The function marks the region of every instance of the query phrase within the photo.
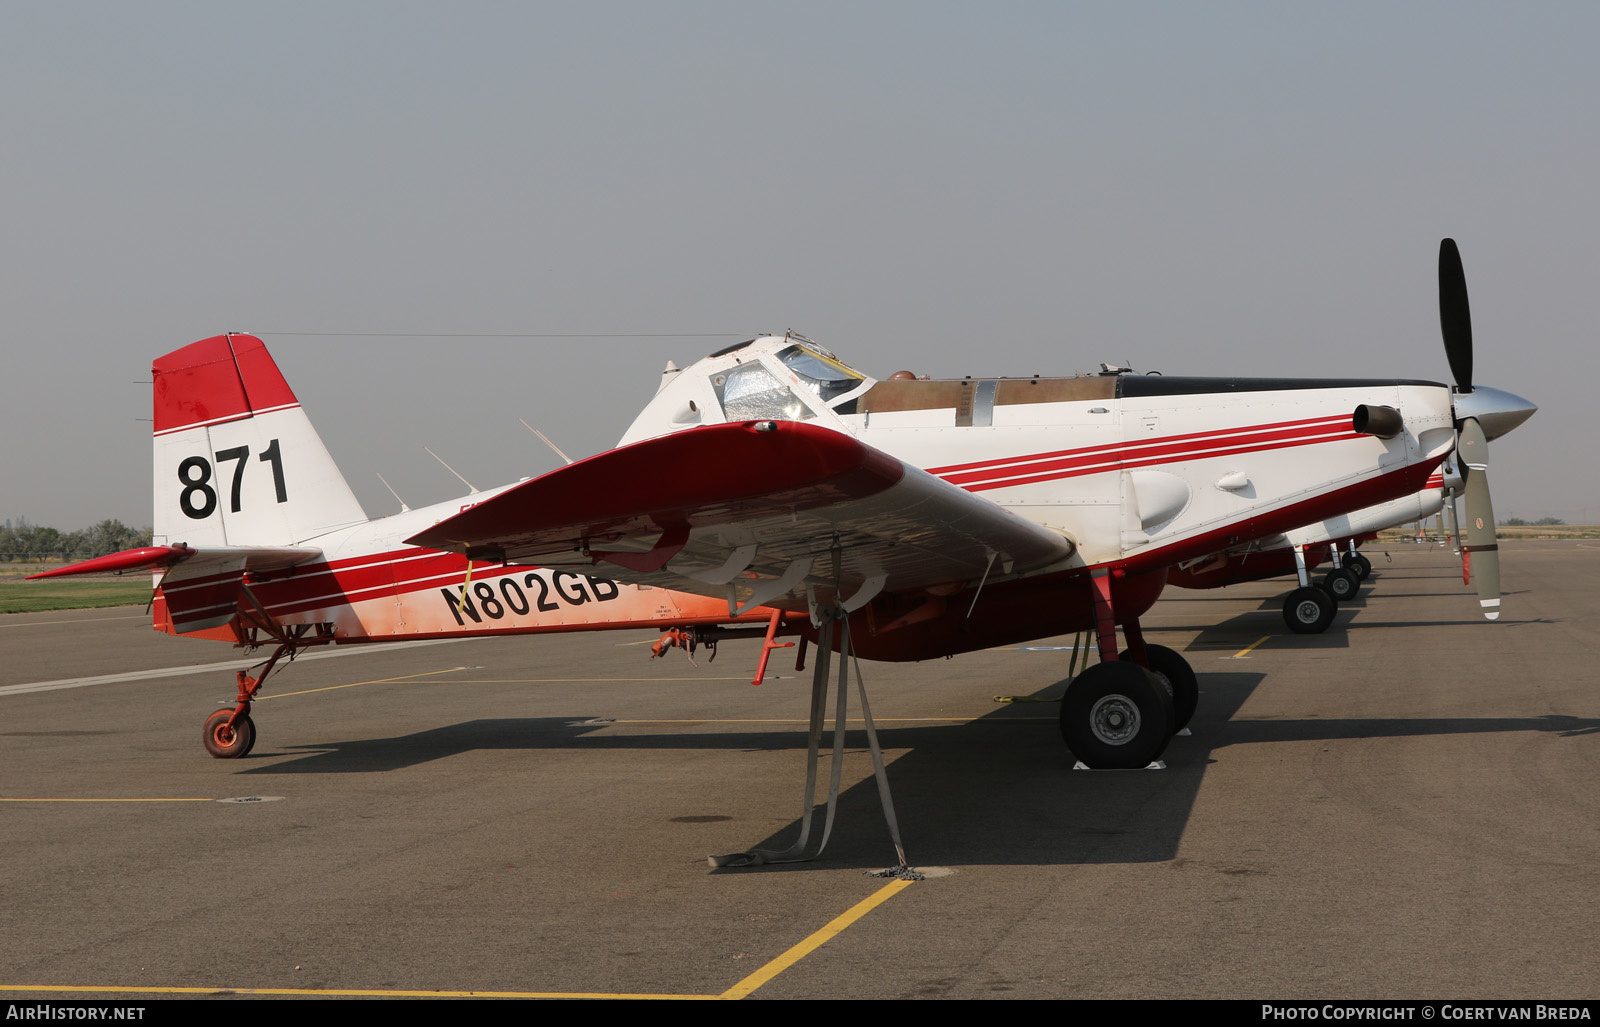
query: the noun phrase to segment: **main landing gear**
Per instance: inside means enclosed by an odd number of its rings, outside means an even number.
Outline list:
[[[1095,591],[1096,637],[1101,660],[1072,679],[1060,710],[1060,728],[1067,745],[1082,764],[1093,769],[1136,769],[1148,766],[1163,754],[1172,737],[1187,724],[1197,708],[1198,688],[1196,674],[1180,654],[1164,646],[1145,644],[1136,618],[1124,620],[1123,630],[1128,650],[1118,654],[1109,575],[1097,574],[1092,579]]]

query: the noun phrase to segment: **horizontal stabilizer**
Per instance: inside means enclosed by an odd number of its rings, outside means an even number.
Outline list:
[[[197,551],[175,546],[153,546],[126,550],[26,576],[29,580],[91,574],[122,574],[137,571],[146,571],[169,567],[191,555]]]
[[[183,577],[193,577],[198,572],[211,573],[223,567],[262,572],[286,569],[321,555],[321,549],[298,547],[216,547],[194,548],[183,546],[153,546],[127,550],[26,576],[28,580],[91,574],[122,574],[137,571],[150,571],[168,568],[186,561]]]
[[[224,626],[238,613],[247,574],[263,575],[284,571],[323,556],[322,549],[302,547],[152,546],[129,550],[28,576],[35,579],[87,574],[124,573],[167,569],[158,584],[164,604],[157,616],[157,627],[179,634]]]
[[[221,626],[232,620],[239,611],[247,574],[261,576],[287,570],[323,556],[322,549],[303,547],[254,547],[208,546],[189,550],[193,555],[173,567],[160,582],[161,594],[165,601],[165,611],[175,632],[182,633]]]

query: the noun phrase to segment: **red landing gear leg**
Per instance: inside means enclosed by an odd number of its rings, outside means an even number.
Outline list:
[[[1120,659],[1116,639],[1115,622],[1111,591],[1111,577],[1109,572],[1100,571],[1091,573],[1095,614],[1095,626],[1098,648],[1102,664]]]
[[[280,658],[294,648],[285,644],[277,648],[269,659],[258,677],[251,677],[244,669],[237,672],[238,691],[235,708],[231,710],[219,710],[208,717],[204,725],[203,742],[211,756],[224,759],[241,758],[252,750],[256,738],[254,724],[249,714],[252,701]]]
[[[1150,669],[1155,669],[1152,665],[1149,650],[1146,646],[1138,620],[1134,618],[1123,622],[1123,634],[1128,647],[1122,657]]]

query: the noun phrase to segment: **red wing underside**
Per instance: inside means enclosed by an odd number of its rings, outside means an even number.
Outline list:
[[[518,486],[410,538],[408,543],[486,558],[554,566],[612,565],[622,580],[730,599],[730,603],[801,608],[809,585],[821,599],[839,593],[852,607],[878,593],[974,583],[984,576],[1048,565],[1072,554],[1065,538],[841,433],[805,423],[777,421],[714,425],[691,429],[597,455]]]

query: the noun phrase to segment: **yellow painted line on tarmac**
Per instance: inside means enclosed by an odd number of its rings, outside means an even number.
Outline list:
[[[1231,657],[1223,657],[1226,659],[1240,659],[1247,658],[1247,654],[1269,640],[1273,636],[1263,636],[1254,643],[1244,649],[1237,652]]]
[[[125,798],[44,798],[0,798],[0,802],[35,803],[89,803],[93,802],[110,803],[125,802],[129,803],[148,802],[156,803],[179,802],[215,802],[215,798],[169,797]]]
[[[705,1000],[723,997],[709,994],[661,994],[438,990],[316,989],[272,988],[176,987],[72,986],[0,985],[0,991],[15,991],[39,993],[87,993],[169,995],[265,995],[321,997],[453,998],[590,999],[651,1000]]]
[[[366,685],[397,682],[450,673],[466,669],[463,666],[408,675],[324,687],[291,692],[276,693],[266,696],[258,696],[254,701],[258,702],[270,699],[302,695]]]
[[[743,999],[820,947],[838,935],[869,912],[914,882],[895,879],[865,899],[722,994],[719,998],[731,1000]]]
[[[261,988],[49,985],[24,985],[0,984],[0,992],[24,992],[35,994],[241,995],[324,997],[559,999],[626,1000],[737,1000],[747,997],[829,941],[913,882],[895,879],[724,992],[719,995],[701,994],[446,990]]]
[[[807,725],[810,721],[800,718],[749,718],[727,719],[705,718],[655,718],[651,719],[606,719],[605,724],[633,725],[666,724],[750,724]],[[1005,721],[1029,722],[1045,720],[1039,717],[1003,717],[983,715],[970,717],[874,717],[874,723],[949,723],[960,724]],[[862,718],[846,718],[847,725],[864,725]]]
[[[503,684],[560,683],[624,683],[647,682],[665,683],[672,680],[659,677],[622,677],[600,678],[579,678],[566,677],[553,679],[462,679],[450,683],[467,684]],[[735,675],[722,677],[698,677],[691,679],[696,682],[705,681],[749,681],[749,675]]]

